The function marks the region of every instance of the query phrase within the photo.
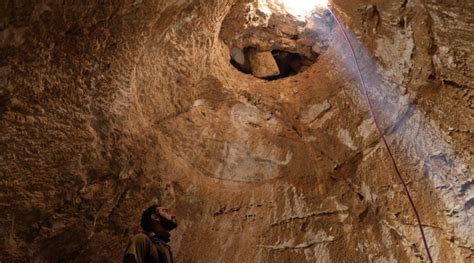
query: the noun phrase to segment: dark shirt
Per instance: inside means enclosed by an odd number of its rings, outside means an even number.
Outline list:
[[[134,236],[130,241],[127,247],[124,258],[123,262],[150,263],[173,263],[173,257],[170,246],[168,245],[170,233],[166,232],[162,233],[141,233]],[[134,258],[135,261],[130,260]]]

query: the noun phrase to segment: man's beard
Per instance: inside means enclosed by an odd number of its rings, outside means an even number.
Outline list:
[[[164,216],[159,215],[160,221],[161,226],[168,232],[176,228],[178,225],[176,221],[175,217],[174,217],[170,220],[163,217]]]

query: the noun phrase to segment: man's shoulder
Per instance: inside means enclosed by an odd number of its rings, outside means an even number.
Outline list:
[[[135,235],[131,238],[126,250],[124,258],[134,258],[134,261],[125,261],[128,262],[147,262],[149,256],[156,257],[157,252],[153,245],[152,241],[149,238],[145,233],[140,233]],[[156,261],[149,261],[152,262],[158,262]]]
[[[141,242],[139,243],[151,242],[150,238],[144,233],[137,233],[139,234],[134,235],[131,240],[134,242]]]

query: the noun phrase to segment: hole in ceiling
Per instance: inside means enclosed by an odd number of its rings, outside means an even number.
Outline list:
[[[250,3],[246,2],[237,4],[231,9],[223,22],[221,30],[220,37],[228,47],[230,52],[229,62],[240,72],[253,75],[254,77],[271,81],[296,75],[304,71],[317,61],[320,56],[327,50],[331,39],[331,34],[334,24],[330,13],[323,9],[316,9],[303,20],[279,8],[275,8],[271,5],[261,5],[261,1]]]
[[[313,58],[309,58],[301,54],[277,49],[275,49],[267,53],[271,54],[271,57],[259,58],[263,60],[268,59],[273,59],[275,68],[275,70],[269,69],[262,69],[267,70],[267,74],[255,76],[259,78],[269,80],[275,80],[295,75],[309,68],[317,59],[317,54]],[[242,51],[234,49],[231,56],[230,63],[241,72],[247,74],[254,74],[255,67],[259,67],[259,64],[264,64],[264,61],[258,61],[251,64],[250,59],[251,53],[254,48],[248,47]]]

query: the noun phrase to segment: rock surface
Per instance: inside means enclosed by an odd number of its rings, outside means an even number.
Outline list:
[[[265,52],[253,51],[249,51],[249,59],[252,70],[252,73],[255,77],[262,78],[272,77],[280,75],[280,71],[276,62],[271,52],[267,51]]]
[[[264,49],[271,45],[268,25],[274,25],[286,34],[298,33],[298,28],[286,25],[280,14],[260,1],[213,0],[205,1],[153,1],[65,2],[41,1],[4,1],[0,6],[0,202],[1,262],[119,262],[128,239],[137,231],[141,211],[151,203],[162,202],[172,207],[180,221],[180,226],[172,235],[172,246],[178,262],[426,262],[426,256],[412,211],[386,152],[379,140],[360,89],[348,48],[338,28],[330,29],[331,42],[316,42],[320,57],[308,69],[294,76],[273,81],[262,80],[238,71],[230,64],[229,39],[242,50],[251,39]],[[472,16],[474,5],[471,1],[400,0],[396,1],[334,0],[332,9],[347,27],[361,63],[376,111],[423,221],[427,237],[435,262],[472,262],[474,258],[474,181],[473,172],[474,76]],[[275,43],[311,56],[313,43],[300,44],[275,36]],[[235,34],[243,22],[262,37]]]

